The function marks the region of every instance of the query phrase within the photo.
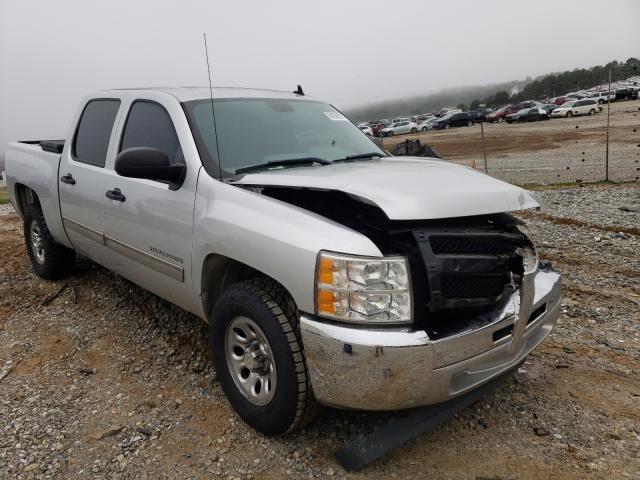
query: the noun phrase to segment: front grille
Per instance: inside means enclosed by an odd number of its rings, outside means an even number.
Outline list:
[[[470,235],[466,236],[456,235],[432,235],[429,240],[432,250],[435,255],[443,255],[447,254],[454,255],[500,255],[511,254],[514,249],[513,240],[499,236],[478,236]]]
[[[517,251],[525,241],[525,237],[516,230],[508,232],[485,226],[484,228],[450,228],[415,230],[414,235],[419,247],[426,271],[428,296],[426,307],[428,311],[435,312],[450,309],[473,307],[486,307],[495,305],[505,292],[513,290],[513,275],[521,264]]]
[[[473,299],[490,298],[499,296],[510,283],[509,277],[505,274],[492,275],[472,274],[466,274],[462,275],[454,274],[446,274],[441,276],[442,295],[446,298],[451,299]]]

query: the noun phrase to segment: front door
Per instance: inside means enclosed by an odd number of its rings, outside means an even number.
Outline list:
[[[198,168],[187,165],[187,175],[183,184],[178,189],[164,182],[118,176],[112,165],[107,170],[107,176],[102,193],[105,203],[104,212],[105,216],[104,229],[107,248],[113,252],[108,267],[162,297],[192,311],[191,260],[193,215]],[[136,100],[131,103],[119,137],[119,151],[134,147],[153,147],[161,150],[168,155],[172,163],[185,163],[180,141],[169,113],[160,103],[144,100]]]
[[[121,102],[116,99],[92,99],[85,106],[80,116],[76,130],[62,156],[58,178],[61,213],[65,230],[74,248],[81,253],[100,263],[105,260],[105,251],[102,233],[105,168],[105,164],[109,151],[116,118]]]

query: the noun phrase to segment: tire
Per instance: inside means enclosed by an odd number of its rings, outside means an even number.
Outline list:
[[[428,132],[428,128],[427,127],[423,127],[422,130],[422,132],[426,132],[424,133]]]
[[[596,113],[595,109],[591,109],[589,112],[589,115],[594,115]]]
[[[61,278],[70,273],[74,267],[75,261],[75,251],[64,246],[56,242],[51,235],[49,231],[41,208],[32,205],[28,205],[24,211],[24,237],[28,255],[34,272],[40,277],[49,280]]]
[[[210,345],[218,379],[227,398],[240,417],[254,429],[268,436],[280,435],[297,430],[315,418],[322,411],[313,394],[298,325],[299,314],[293,300],[283,287],[268,278],[262,277],[231,285],[221,296],[212,310],[210,318]],[[263,357],[256,368],[256,363],[248,364],[245,359],[252,351]],[[242,387],[245,377],[248,382]]]
[[[566,118],[571,118],[573,115],[574,114],[570,111],[568,111],[566,115]]]
[[[445,129],[449,129],[450,127],[450,125],[449,124],[445,124],[443,128]]]
[[[413,134],[417,133],[417,128],[412,128],[411,130],[411,134]]]
[[[471,127],[473,124],[473,122],[472,121],[468,121],[467,123],[467,127]]]
[[[387,136],[393,136],[396,134],[393,132],[389,132],[388,131]]]

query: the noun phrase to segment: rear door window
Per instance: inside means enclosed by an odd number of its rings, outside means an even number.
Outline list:
[[[80,119],[78,125],[72,148],[72,155],[75,161],[100,167],[104,167],[109,143],[115,120],[120,105],[120,101],[116,99],[96,99],[88,102],[84,109]]]
[[[120,147],[120,151],[135,147],[145,147],[156,148],[164,152],[169,158],[171,164],[184,164],[184,159],[180,144],[172,121],[167,111],[160,105],[154,102],[138,100],[134,102],[130,108],[122,136]]]

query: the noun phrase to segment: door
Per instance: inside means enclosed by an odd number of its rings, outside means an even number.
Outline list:
[[[192,228],[197,170],[187,165],[187,177],[181,186],[172,186],[165,182],[119,176],[112,167],[107,169],[108,176],[102,189],[102,196],[105,200],[104,215],[104,229],[107,248],[113,252],[108,267],[134,282],[170,301],[192,311],[191,270]],[[136,100],[131,103],[119,137],[118,152],[134,147],[149,147],[156,148],[166,153],[172,163],[185,164],[182,148],[171,117],[162,104],[146,100]],[[180,109],[179,114],[184,115]]]
[[[77,251],[100,263],[104,260],[105,252],[102,233],[103,223],[103,206],[105,171],[105,164],[109,151],[114,125],[121,101],[117,99],[92,99],[85,106],[81,114],[69,146],[62,155],[58,177],[60,205],[64,228],[70,241]]]

